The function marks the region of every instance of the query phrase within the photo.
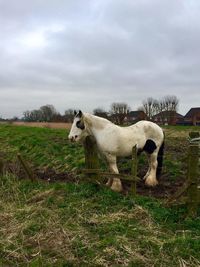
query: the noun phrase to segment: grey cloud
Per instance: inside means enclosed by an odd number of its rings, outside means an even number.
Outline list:
[[[189,0],[165,1],[153,0],[117,0],[73,1],[27,1],[23,0],[15,1],[0,1],[0,57],[1,61],[0,70],[0,115],[7,116],[21,115],[24,110],[34,108],[47,103],[54,104],[59,111],[72,107],[79,107],[90,111],[97,106],[108,108],[113,101],[125,101],[134,109],[141,105],[142,100],[149,96],[160,97],[164,95],[175,94],[180,98],[180,112],[185,113],[189,107],[196,105],[200,107],[198,89],[200,81],[199,71],[200,63],[198,56],[200,51],[200,38],[198,33],[200,29],[200,2]]]

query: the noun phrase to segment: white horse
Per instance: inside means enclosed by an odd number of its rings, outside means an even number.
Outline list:
[[[154,186],[158,184],[156,176],[159,176],[162,168],[162,163],[164,144],[164,135],[162,129],[155,123],[147,121],[140,121],[133,125],[126,127],[121,127],[114,124],[108,120],[103,118],[79,111],[79,114],[75,113],[74,119],[68,138],[74,142],[82,142],[86,136],[91,135],[95,138],[99,152],[104,156],[109,166],[110,171],[113,173],[119,173],[117,165],[117,157],[121,157],[130,156],[132,153],[132,147],[137,145],[138,153],[144,151],[146,152],[148,158],[149,166],[147,173],[144,177],[146,185],[150,186]],[[112,188],[112,190],[120,192],[122,188],[121,180],[118,178],[110,178],[106,185]]]

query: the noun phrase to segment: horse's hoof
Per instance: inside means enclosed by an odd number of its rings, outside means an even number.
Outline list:
[[[142,179],[145,181],[147,179],[148,175],[145,175]]]
[[[112,185],[111,188],[113,191],[118,192],[122,192],[123,190],[122,186],[114,185]]]
[[[148,176],[145,180],[145,185],[149,186],[150,187],[155,187],[158,183],[158,182],[155,178],[149,177]]]
[[[105,185],[106,187],[110,187],[111,185],[108,181]]]

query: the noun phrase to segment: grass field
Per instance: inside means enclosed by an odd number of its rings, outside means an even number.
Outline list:
[[[21,122],[12,122],[12,125],[21,126],[39,127],[44,128],[62,129],[70,129],[70,128],[72,124],[70,123],[64,123],[60,122],[59,124],[59,122],[55,123],[51,122],[23,122],[19,121]]]
[[[22,126],[0,125],[0,156],[5,162],[4,174],[0,178],[0,266],[120,266],[200,266],[200,216],[195,219],[185,218],[185,206],[166,208],[163,203],[163,199],[171,193],[183,182],[185,175],[187,143],[186,139],[188,132],[200,128],[166,127],[166,152],[162,179],[157,189],[149,189],[144,187],[142,181],[138,186],[138,190],[141,194],[134,199],[129,195],[115,193],[106,188],[100,187],[94,184],[80,182],[79,176],[77,171],[84,166],[83,148],[77,144],[72,144],[67,141],[67,131],[62,129],[34,128]],[[20,152],[38,176],[49,182],[38,181],[32,182],[27,180],[16,159],[16,155]],[[119,160],[120,171],[129,172],[129,161]],[[139,176],[143,175],[144,171],[143,166],[145,159],[141,157],[139,163]]]

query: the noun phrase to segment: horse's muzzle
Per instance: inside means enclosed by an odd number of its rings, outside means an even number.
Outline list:
[[[76,142],[77,141],[77,137],[79,136],[76,135],[74,136],[69,136],[68,139],[72,142]]]

